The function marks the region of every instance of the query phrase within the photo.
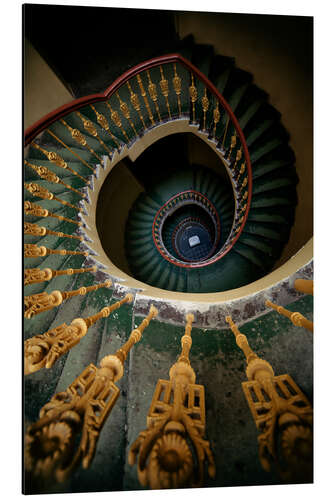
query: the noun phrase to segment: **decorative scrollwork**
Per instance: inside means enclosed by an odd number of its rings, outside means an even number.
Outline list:
[[[259,456],[263,469],[269,472],[273,463],[274,463],[282,477],[291,480],[301,480],[306,481],[311,480],[312,470],[312,424],[313,412],[309,401],[289,375],[275,376],[272,366],[266,361],[258,357],[249,346],[246,336],[240,332],[229,315],[226,319],[235,335],[236,342],[245,355],[247,363],[246,373],[248,381],[242,383],[243,390],[254,420],[258,430]]]
[[[169,91],[168,81],[164,76],[163,68],[161,65],[160,68],[161,79],[159,83],[161,90],[163,96],[164,96],[166,103],[166,104],[168,111],[169,117],[171,120],[171,113],[168,99]]]
[[[51,217],[56,218],[60,220],[68,222],[81,226],[83,222],[73,220],[60,215],[54,214],[48,210],[36,204],[29,201],[25,201],[24,204],[24,211],[26,215],[29,215],[37,217]]]
[[[42,257],[46,255],[52,254],[65,255],[80,255],[87,256],[90,254],[86,251],[83,252],[79,251],[72,251],[63,249],[59,250],[46,248],[45,246],[39,246],[35,244],[24,244],[24,256],[25,258],[36,257]]]
[[[72,235],[50,230],[44,227],[37,224],[25,222],[24,225],[24,234],[28,235],[37,236],[43,236],[47,234],[52,235],[54,235],[58,237],[65,237],[74,239],[78,239],[79,241],[83,241],[83,236]]]
[[[28,183],[24,183],[24,187],[35,197],[37,197],[48,200],[53,200],[57,201],[62,204],[70,207],[76,209],[74,210],[80,211],[80,209],[66,201],[59,198],[45,188],[35,183],[32,182]]]
[[[215,477],[215,465],[209,442],[203,439],[205,431],[205,416],[204,387],[195,383],[195,374],[190,364],[189,353],[192,344],[191,331],[194,318],[193,314],[188,314],[185,333],[181,340],[182,351],[176,363],[171,367],[169,372],[170,380],[159,380],[157,384],[153,398],[147,418],[147,429],[140,433],[137,439],[131,446],[128,458],[130,465],[137,464],[138,479],[143,486],[148,486],[153,489],[202,486],[204,477],[204,459],[208,460],[208,473],[211,478]]]
[[[28,428],[25,441],[25,468],[35,476],[47,479],[53,478],[62,483],[81,462],[84,469],[89,467],[93,460],[99,435],[107,418],[115,405],[120,391],[115,382],[123,376],[123,365],[129,351],[134,344],[139,341],[143,330],[157,313],[156,308],[151,307],[149,314],[138,328],[132,331],[128,341],[113,355],[105,356],[101,361],[98,369],[93,363],[86,367],[83,371],[65,391],[55,394],[51,399],[40,411],[40,419]],[[75,330],[75,336],[79,337],[86,328],[85,322],[81,318],[71,327]],[[41,353],[37,351],[35,357],[37,363]]]
[[[48,281],[53,278],[57,276],[66,275],[70,275],[87,272],[97,272],[97,266],[94,266],[89,268],[72,269],[72,268],[60,270],[53,270],[49,268],[42,269],[36,268],[30,268],[24,270],[24,285],[26,286],[31,284],[40,283],[46,281]]]
[[[24,317],[29,319],[34,316],[43,312],[54,308],[58,306],[65,300],[72,297],[80,295],[84,295],[89,292],[94,291],[100,288],[105,287],[109,287],[113,284],[111,280],[108,280],[103,283],[97,285],[93,285],[88,287],[82,287],[78,289],[67,292],[63,292],[56,290],[49,294],[45,292],[24,297],[24,309],[25,307]]]

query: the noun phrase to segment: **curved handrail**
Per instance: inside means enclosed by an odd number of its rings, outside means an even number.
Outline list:
[[[27,129],[24,135],[24,143],[26,147],[39,134],[53,123],[68,114],[86,105],[108,100],[124,83],[141,72],[152,68],[159,65],[170,63],[180,63],[184,66],[203,82],[206,87],[216,98],[226,111],[236,130],[241,143],[247,168],[248,178],[248,184],[247,188],[248,194],[246,207],[242,222],[237,233],[233,238],[231,244],[223,254],[223,256],[231,250],[241,234],[247,220],[251,202],[252,194],[252,171],[250,157],[243,132],[231,108],[217,89],[209,79],[189,61],[179,54],[169,54],[150,59],[133,67],[124,73],[119,77],[102,93],[94,94],[74,100],[58,108],[52,112],[46,115]]]

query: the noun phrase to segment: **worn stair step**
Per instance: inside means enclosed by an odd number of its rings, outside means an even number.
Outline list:
[[[275,226],[270,225],[266,225],[262,223],[260,224],[249,221],[247,221],[243,231],[250,234],[255,235],[262,236],[269,239],[274,240],[278,242],[284,242],[286,238],[289,233],[289,228],[283,228],[285,227],[277,228],[273,227]]]
[[[84,273],[80,275],[66,276],[68,275],[57,277],[57,280],[51,280],[47,285],[44,290],[47,294],[57,289],[61,291],[67,291],[80,288],[82,286],[89,286],[96,283],[95,277],[89,273]],[[43,333],[48,330],[48,326],[50,323],[56,316],[58,312],[68,301],[72,301],[76,297],[71,297],[59,306],[47,311],[45,311],[29,319],[24,319],[24,333],[29,337],[39,332]],[[29,295],[27,292],[25,295]]]
[[[273,241],[256,235],[252,235],[248,233],[243,232],[240,237],[238,241],[256,249],[275,259],[279,257],[280,251],[280,247],[276,248]]]
[[[273,151],[283,144],[283,140],[280,138],[274,138],[259,147],[255,145],[252,146],[249,150],[251,162],[254,163],[269,153]]]
[[[238,253],[250,261],[265,272],[272,267],[274,263],[274,259],[269,257],[268,255],[243,243],[238,241],[234,247],[234,251]]]
[[[266,195],[269,191],[273,191],[272,195],[274,195],[274,191],[278,189],[285,188],[293,186],[295,186],[295,180],[290,177],[285,177],[283,178],[278,178],[271,180],[265,180],[265,182],[258,182],[254,184],[253,185],[253,193],[254,195],[258,195],[262,193],[266,193]]]
[[[253,181],[263,176],[267,175],[276,170],[283,172],[285,168],[287,172],[289,169],[293,169],[293,158],[281,158],[279,159],[272,160],[265,162],[257,162],[252,169]]]

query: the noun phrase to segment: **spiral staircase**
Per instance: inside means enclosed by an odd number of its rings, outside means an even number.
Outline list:
[[[38,420],[39,411],[55,393],[65,390],[90,363],[97,365],[103,357],[119,349],[153,302],[159,311],[159,317],[149,326],[130,357],[119,385],[121,393],[111,416],[105,423],[99,439],[96,455],[89,469],[77,471],[62,484],[35,483],[29,472],[25,479],[25,492],[105,491],[141,488],[134,472],[126,462],[129,447],[138,431],[145,428],[145,418],[156,380],[165,377],[177,353],[185,319],[184,311],[191,310],[195,315],[191,359],[198,378],[205,385],[208,429],[217,466],[217,479],[204,482],[208,486],[280,483],[277,474],[262,471],[256,455],[256,432],[240,392],[240,378],[245,372],[243,361],[222,313],[214,325],[200,304],[201,294],[217,294],[213,301],[215,310],[235,311],[239,305],[220,298],[218,294],[246,286],[268,275],[280,257],[294,223],[298,180],[294,164],[294,155],[277,111],[269,103],[266,94],[253,84],[251,75],[237,68],[230,58],[215,55],[212,47],[197,45],[187,39],[176,53],[146,61],[123,74],[102,94],[81,98],[55,111],[27,130],[24,178],[26,306],[24,324],[24,341],[78,318],[85,318],[115,303],[130,291],[134,301],[91,325],[87,334],[49,368],[38,369],[25,376],[25,427]],[[146,170],[136,175],[142,189],[128,212],[123,245],[130,273],[114,265],[103,245],[104,232],[112,232],[112,220],[117,214],[110,214],[110,226],[98,231],[96,227],[99,194],[106,179],[124,159],[127,169],[136,177],[135,161],[162,140],[167,141],[175,159],[171,165],[153,153]],[[299,311],[308,317],[312,314],[312,299],[283,286],[244,301],[247,316],[239,316],[244,332],[251,336],[252,348],[271,353],[281,339],[293,334],[288,341],[290,349],[311,343],[311,339],[285,319],[265,309],[263,296],[283,301],[288,294],[289,309]],[[178,162],[173,140],[178,134],[195,136],[215,152],[220,161],[220,172],[202,164]],[[78,291],[60,304],[41,313],[32,307],[26,296],[50,294],[57,290],[63,292]],[[302,373],[297,372],[297,382],[311,400],[311,360],[305,360]],[[276,364],[281,373],[296,372],[290,351]],[[312,263],[297,272],[293,277],[312,278]],[[37,270],[52,269],[52,277],[35,278]],[[240,424],[238,437],[233,433],[235,417]],[[246,441],[250,435],[253,441],[253,449]],[[184,306],[190,293],[190,303]]]

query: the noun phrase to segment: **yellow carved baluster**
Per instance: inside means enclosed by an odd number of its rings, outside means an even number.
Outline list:
[[[120,145],[118,141],[114,135],[112,133],[110,129],[108,121],[105,117],[104,115],[97,111],[97,109],[92,105],[89,106],[92,108],[96,115],[97,121],[102,128],[108,133],[117,146],[117,148],[120,148]]]
[[[130,97],[131,103],[134,109],[135,109],[139,116],[141,120],[143,126],[146,131],[146,125],[141,112],[141,108],[139,99],[137,94],[134,93],[130,84],[128,80],[127,82],[127,86],[130,93]]]
[[[63,301],[75,296],[84,295],[89,292],[94,291],[100,288],[105,287],[110,287],[112,284],[111,280],[108,280],[104,283],[103,283],[86,287],[82,287],[78,289],[67,292],[63,292],[56,290],[49,294],[45,292],[24,297],[24,304],[25,310],[24,317],[29,319],[36,315],[48,310],[52,309],[60,305]]]
[[[68,189],[76,193],[82,197],[86,196],[81,192],[71,186],[67,184],[63,181],[55,174],[52,172],[46,167],[32,164],[26,160],[25,161],[24,160],[26,166],[27,165],[35,171],[42,179],[59,184],[59,183],[63,185]]]
[[[39,283],[51,280],[52,278],[63,275],[70,275],[83,273],[88,272],[97,272],[97,266],[87,268],[73,269],[72,268],[61,270],[53,270],[49,268],[40,269],[36,268],[24,269],[24,285],[27,286],[27,285]]]
[[[49,210],[45,209],[42,207],[29,201],[25,201],[24,204],[24,211],[26,215],[29,215],[39,217],[51,217],[55,218],[75,224],[79,226],[83,225],[80,221],[76,221],[62,216],[51,213]]]
[[[247,363],[246,373],[248,381],[242,383],[243,390],[254,420],[258,429],[259,457],[263,468],[268,472],[271,468],[271,462],[275,463],[282,477],[289,480],[301,478],[307,482],[312,474],[312,421],[313,411],[308,400],[289,375],[275,376],[272,366],[266,361],[258,357],[249,346],[246,336],[240,332],[230,316],[226,316],[226,320],[235,336],[236,342],[245,355]],[[282,446],[279,450],[276,438],[279,434]]]
[[[143,98],[148,114],[150,120],[152,125],[154,126],[155,124],[155,122],[151,111],[147,97],[146,92],[143,85],[142,80],[140,75],[139,74],[136,76],[140,89],[142,98]]]
[[[195,105],[197,100],[198,94],[197,89],[195,86],[194,81],[194,77],[192,72],[191,75],[191,85],[189,88],[189,92],[192,105],[192,121],[194,122],[196,121],[195,116]]]
[[[237,138],[236,133],[236,131],[231,138],[231,142],[227,159],[229,160],[227,161],[230,161],[231,155],[233,150],[236,145]]]
[[[301,279],[296,279],[294,283],[294,285],[295,289],[302,293],[310,294],[313,295],[313,280]]]
[[[99,142],[110,155],[112,155],[112,152],[102,139],[99,136],[96,128],[94,124],[89,120],[83,116],[80,112],[76,112],[77,116],[81,119],[84,127],[87,132],[98,140]]]
[[[29,183],[24,183],[24,186],[33,196],[48,200],[54,200],[59,202],[64,205],[68,206],[75,209],[75,210],[79,211],[81,210],[77,207],[57,197],[52,193],[45,188],[35,183],[31,182]]]
[[[59,167],[69,171],[74,175],[78,177],[86,183],[90,182],[89,181],[83,177],[70,167],[68,165],[58,153],[52,151],[48,151],[44,148],[37,144],[37,143],[34,142],[30,144],[36,149],[44,154],[47,158],[50,161]]]
[[[82,158],[67,145],[59,138],[57,137],[55,133],[48,129],[46,129],[47,134],[48,133],[58,142],[69,151],[83,164],[93,172],[95,172],[95,168],[90,165]]]
[[[128,458],[130,465],[137,463],[138,479],[143,486],[148,486],[153,489],[202,486],[204,475],[204,459],[208,458],[208,472],[210,477],[215,477],[215,465],[209,442],[203,439],[205,431],[205,410],[204,387],[195,383],[195,373],[190,364],[189,354],[192,343],[191,335],[192,323],[194,319],[193,314],[188,314],[185,333],[181,340],[182,350],[175,364],[171,367],[169,372],[170,380],[158,380],[147,418],[147,429],[140,433],[137,439],[131,446]],[[191,449],[187,442],[191,441]]]
[[[178,76],[177,71],[176,65],[175,62],[173,66],[174,70],[174,74],[173,83],[174,90],[177,96],[177,99],[179,116],[181,116],[182,111],[181,108],[181,102],[180,98],[181,94],[181,88],[182,82],[180,77]]]
[[[109,102],[108,101],[105,103],[108,108],[109,109],[111,118],[114,123],[121,131],[125,138],[126,138],[127,142],[129,142],[129,139],[127,134],[124,128],[118,112],[112,109],[112,108]]]
[[[206,86],[204,90],[204,95],[201,100],[204,116],[203,123],[203,131],[207,130],[206,129],[206,115],[209,108],[209,100],[207,96],[207,91]]]
[[[76,239],[83,241],[84,238],[81,236],[65,234],[65,233],[53,231],[46,228],[37,224],[25,222],[24,225],[24,234],[34,236],[43,236],[47,234],[52,235],[54,235],[60,237],[64,237]]]
[[[83,135],[82,134],[78,129],[74,128],[71,127],[64,119],[60,119],[60,121],[67,129],[71,135],[74,140],[81,146],[85,147],[92,155],[94,155],[99,162],[102,163],[102,159],[93,149],[87,142]]]
[[[217,100],[216,102],[216,106],[213,112],[214,129],[213,130],[213,136],[214,140],[216,136],[216,129],[218,122],[219,124],[220,117],[219,104]]]
[[[90,252],[84,251],[71,251],[63,249],[59,250],[50,249],[43,246],[39,246],[35,244],[24,244],[24,258],[30,258],[43,257],[46,255],[56,254],[59,255],[79,255],[88,256]]]
[[[149,84],[148,86],[148,90],[150,97],[154,103],[156,111],[158,115],[159,121],[162,121],[159,108],[158,101],[158,96],[156,84],[152,82],[151,77],[149,70],[148,69],[146,73],[147,75]]]
[[[86,367],[83,371],[65,391],[54,395],[48,403],[41,408],[39,420],[27,429],[25,444],[25,466],[27,471],[44,479],[52,479],[61,482],[68,478],[74,469],[81,463],[84,469],[89,467],[93,459],[99,435],[107,418],[115,405],[120,391],[115,384],[123,375],[123,363],[131,347],[140,340],[143,329],[148,326],[151,319],[158,314],[156,308],[151,307],[150,313],[138,328],[132,331],[126,344],[113,355],[107,355],[101,361],[98,369],[93,363]],[[84,319],[80,319],[72,321],[72,336],[81,337],[87,326]],[[35,358],[37,363],[39,354],[36,350]],[[108,314],[108,308],[104,308],[106,318]]]
[[[119,106],[121,111],[123,115],[129,122],[136,136],[138,136],[136,129],[132,120],[131,119],[130,111],[127,104],[123,101],[121,99],[117,91],[116,95],[119,101],[120,106]]]
[[[288,310],[281,306],[275,304],[268,300],[266,300],[265,304],[278,312],[280,314],[290,319],[291,322],[296,326],[303,327],[307,329],[312,332],[313,332],[313,322],[310,321],[305,318],[301,313],[297,312],[292,312]]]
[[[171,113],[168,98],[169,92],[168,81],[165,79],[163,70],[162,66],[160,66],[160,70],[161,78],[160,82],[159,82],[162,94],[164,96],[166,103],[168,111],[169,117],[171,120]]]

